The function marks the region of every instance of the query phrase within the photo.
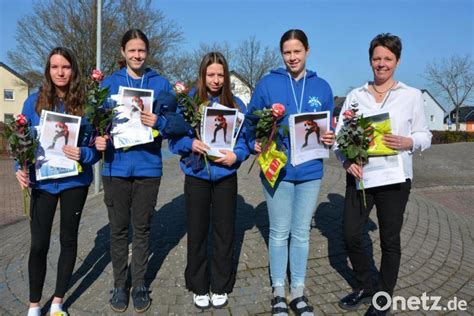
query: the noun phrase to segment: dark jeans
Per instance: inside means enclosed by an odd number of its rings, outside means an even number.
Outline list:
[[[145,274],[147,269],[149,253],[149,243],[151,219],[156,205],[158,192],[161,178],[157,177],[150,178],[146,177],[136,177],[126,178],[103,176],[104,194],[104,201],[107,207],[110,226],[110,248],[114,279],[114,287],[119,288],[127,288],[128,255],[129,256],[128,244],[129,226],[131,224],[133,233],[132,238],[132,251],[131,266],[132,286],[137,287],[145,284]]]
[[[235,174],[214,182],[203,180],[189,176],[185,177],[185,201],[187,213],[187,227],[188,241],[187,266],[185,272],[186,288],[197,294],[202,295],[209,292],[209,289],[218,294],[231,293],[235,282],[235,270],[233,264],[233,256],[234,246],[236,202],[237,196],[237,177]],[[208,261],[208,243],[209,227],[212,222],[212,257],[210,267]]]
[[[88,191],[88,186],[83,186],[65,190],[57,194],[52,194],[42,190],[33,189],[31,199],[30,212],[31,220],[30,224],[31,240],[31,245],[28,264],[30,295],[30,302],[35,303],[40,302],[47,269],[47,254],[49,249],[52,225],[58,201],[60,199],[60,244],[61,248],[57,268],[57,275],[56,286],[54,296],[63,298],[68,288],[70,280],[74,267],[77,253],[78,231],[79,224]]]
[[[345,199],[343,223],[344,235],[348,255],[354,270],[360,288],[370,291],[374,291],[371,275],[371,259],[364,248],[363,241],[363,237],[364,229],[368,221],[371,209],[376,205],[381,244],[382,256],[377,290],[384,291],[392,295],[396,282],[400,265],[401,249],[400,234],[403,222],[403,217],[410,192],[412,182],[408,179],[404,183],[389,185],[368,189],[366,189],[367,208],[364,207],[362,197],[362,191],[357,191],[354,178],[352,175],[347,174],[347,182]]]

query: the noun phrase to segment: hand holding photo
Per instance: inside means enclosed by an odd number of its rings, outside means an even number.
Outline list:
[[[330,128],[329,111],[323,111],[325,112],[304,113],[291,115],[289,118],[290,138],[291,148],[291,164],[295,166],[314,159],[329,158],[329,149],[323,144],[322,137]]]

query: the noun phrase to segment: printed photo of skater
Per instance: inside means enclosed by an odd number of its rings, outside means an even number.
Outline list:
[[[225,149],[232,150],[233,144],[233,137],[234,129],[236,125],[237,113],[237,109],[220,109],[208,107],[205,110],[203,124],[203,142],[213,149]]]
[[[68,145],[76,146],[78,141],[81,117],[77,116],[48,111],[43,110],[41,115],[39,129],[39,137],[40,147],[37,152],[36,176],[37,180],[41,180],[66,177],[78,174],[77,166],[74,160],[67,158],[62,150],[63,146]]]
[[[304,113],[291,115],[289,119],[290,140],[290,144],[292,148],[291,155],[291,162],[294,166],[314,159],[327,158],[329,157],[329,150],[322,142],[321,138],[330,128],[329,111],[324,112]]]

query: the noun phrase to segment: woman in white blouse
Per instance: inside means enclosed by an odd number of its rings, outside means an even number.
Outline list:
[[[373,72],[373,81],[351,91],[347,96],[340,115],[336,132],[340,129],[343,120],[342,115],[354,102],[358,103],[359,114],[367,114],[377,111],[389,111],[392,127],[392,134],[384,136],[383,140],[386,146],[397,150],[402,159],[406,182],[375,187],[365,190],[367,203],[364,207],[361,191],[356,189],[355,179],[361,179],[363,170],[361,166],[345,160],[343,156],[338,154],[347,173],[347,179],[343,222],[344,238],[348,254],[359,286],[351,293],[340,300],[339,307],[348,310],[356,309],[361,303],[370,303],[375,292],[383,291],[392,296],[398,274],[401,255],[400,235],[404,213],[410,192],[413,174],[412,167],[412,155],[415,150],[425,150],[431,146],[431,135],[426,123],[422,95],[420,91],[394,79],[394,73],[400,61],[402,46],[400,38],[390,34],[379,34],[371,41],[369,49],[370,64]],[[381,242],[382,256],[377,285],[372,284],[371,267],[372,260],[364,248],[363,234],[370,212],[374,205],[376,206]],[[386,311],[377,310],[372,304],[365,315],[385,315]],[[378,306],[386,306],[383,295],[377,299]]]

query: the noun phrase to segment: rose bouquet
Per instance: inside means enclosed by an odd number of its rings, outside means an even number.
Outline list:
[[[7,141],[10,154],[15,160],[21,169],[28,172],[30,166],[34,165],[35,161],[35,154],[38,147],[39,143],[34,134],[33,129],[28,126],[28,122],[26,116],[22,114],[18,114],[15,120],[9,121],[5,124],[5,128],[3,135]],[[29,202],[30,194],[28,188],[23,188],[23,201],[24,213],[29,219]]]
[[[368,163],[368,156],[369,158],[368,150],[373,137],[373,128],[370,121],[362,116],[357,114],[358,110],[358,102],[354,99],[351,104],[351,109],[347,110],[343,113],[343,124],[336,138],[339,150],[349,162],[354,163],[362,167]],[[366,200],[363,179],[360,179],[360,184],[363,194],[364,205],[366,208]]]
[[[270,109],[264,108],[261,110],[254,111],[251,115],[247,115],[250,121],[256,123],[254,128],[249,128],[250,130],[254,129],[256,140],[261,143],[261,152],[256,156],[249,169],[249,173],[252,168],[257,159],[265,177],[271,186],[274,187],[280,171],[285,165],[287,161],[287,157],[284,151],[284,146],[280,136],[280,129],[284,137],[288,132],[288,126],[281,124],[285,114],[285,106],[279,103],[274,103]]]
[[[112,125],[113,109],[103,106],[108,97],[109,89],[107,88],[100,88],[100,82],[103,80],[104,76],[100,70],[94,69],[92,72],[87,88],[85,111],[85,115],[89,122],[95,130],[95,136],[106,136],[110,136],[110,130]],[[89,146],[93,146],[95,143],[95,137],[90,142]]]

